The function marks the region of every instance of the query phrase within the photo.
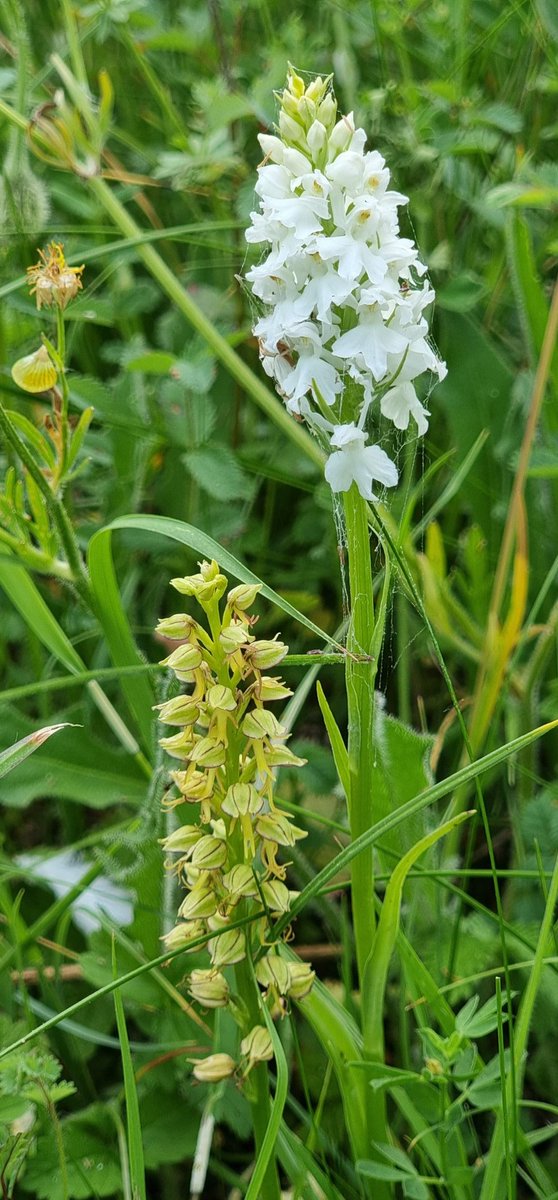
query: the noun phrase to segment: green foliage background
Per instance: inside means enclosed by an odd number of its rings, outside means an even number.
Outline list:
[[[418,0],[281,5],[277,0],[103,0],[71,4],[69,0],[2,0],[0,98],[28,120],[60,84],[50,54],[72,63],[69,12],[76,23],[91,89],[105,70],[114,88],[114,117],[102,162],[105,179],[196,305],[259,376],[250,300],[238,280],[247,259],[244,237],[260,154],[255,134],[271,125],[287,61],[308,72],[334,73],[340,110],[353,111],[389,164],[396,187],[411,197],[407,233],[416,238],[437,292],[434,335],[448,366],[448,378],[430,397],[432,420],[425,444],[398,447],[402,483],[383,518],[399,542],[441,648],[479,756],[556,716],[558,358],[554,355],[523,490],[528,534],[522,602],[511,584],[498,630],[489,624],[491,591],[546,329],[557,260],[558,20],[551,0]],[[131,628],[148,663],[162,656],[151,629],[170,608],[168,578],[194,570],[197,554],[149,527],[150,514],[198,526],[330,636],[343,618],[343,590],[330,493],[316,464],[273,423],[171,301],[89,184],[30,155],[0,112],[4,167],[0,201],[0,393],[4,404],[41,428],[46,404],[19,392],[9,376],[12,361],[35,348],[47,324],[24,287],[23,274],[49,239],[63,241],[67,258],[85,265],[83,294],[67,311],[72,414],[95,406],[83,466],[72,486],[68,504],[82,549],[98,530],[131,513],[147,519],[113,534],[115,571]],[[26,1027],[66,1008],[112,979],[110,922],[87,936],[67,911],[55,912],[44,944],[28,936],[54,899],[21,856],[74,846],[135,897],[134,922],[116,935],[119,974],[158,955],[167,903],[160,852],[162,775],[146,713],[163,685],[158,672],[120,675],[114,635],[79,604],[61,580],[36,573],[34,593],[25,592],[11,551],[47,535],[39,504],[18,499],[16,459],[3,447],[5,494],[0,499],[1,639],[0,750],[46,724],[68,721],[83,728],[65,729],[0,782],[4,835],[0,891],[9,968],[0,985],[9,1043]],[[505,930],[498,921],[482,825],[425,862],[431,877],[415,879],[406,891],[405,935],[456,1008],[474,993],[489,1001],[504,942],[519,995],[526,987],[558,845],[557,734],[552,733],[491,772],[484,793],[501,881]],[[34,1061],[0,1075],[0,1121],[5,1187],[21,1149],[29,1153],[15,1193],[50,1198],[127,1195],[122,1071],[112,998],[105,994],[51,1031]],[[142,975],[122,989],[135,1066],[150,1197],[185,1195],[206,1088],[192,1088],[186,1058],[200,1048],[200,1033],[176,998],[185,967],[178,958],[163,972]],[[392,808],[416,794],[432,777],[423,760],[433,747],[435,778],[443,779],[462,763],[459,731],[424,619],[398,577],[379,676],[388,715],[382,743],[391,762]],[[346,1158],[338,1085],[322,1093],[325,1059],[314,1028],[293,1019],[281,1031],[293,1083],[282,1154],[284,1167],[307,1141],[324,1170],[323,1195],[361,1196],[363,1183]],[[549,944],[535,1010],[522,1127],[539,1165],[524,1154],[518,1195],[556,1195],[556,1099],[557,1021],[556,947]],[[310,837],[294,858],[293,876],[302,887],[335,853],[330,825],[345,819],[332,759],[312,687],[292,739],[310,761],[296,781],[286,772],[279,788],[284,801],[305,809]],[[416,1074],[425,1060],[446,1053],[421,1027],[436,1021],[404,1006],[418,996],[411,967],[400,958],[389,980],[387,1023],[390,1062]],[[297,941],[328,945],[318,970],[352,1011],[350,934],[339,892],[304,909],[297,922]],[[465,1134],[468,1167],[440,1164],[450,1183],[437,1185],[391,1176],[407,1195],[476,1195],[501,1087],[496,1072],[486,1094],[463,1101],[479,1112]],[[214,1109],[219,1128],[210,1163],[211,1196],[227,1196],[250,1161],[249,1114],[240,1092],[223,1084]],[[149,788],[138,756],[125,752],[81,677],[52,686],[55,677],[86,670],[97,674],[108,697],[157,768]],[[295,653],[319,648],[315,634],[274,605],[261,602],[261,636],[280,630]],[[345,719],[342,673],[332,664],[319,675],[340,727]],[[9,1126],[33,1102],[38,1123],[13,1152]],[[487,1060],[499,1054],[494,1025],[473,1035]],[[385,841],[384,880],[403,843],[399,829]],[[412,1091],[397,1131],[404,1146],[417,1096]],[[435,1092],[424,1104],[429,1126],[440,1120]],[[74,975],[40,973],[62,963],[81,967]],[[27,172],[24,200],[13,189],[18,170]],[[307,668],[292,666],[288,684],[302,684]],[[54,1054],[75,1086],[61,1084]],[[41,598],[57,624],[47,627]],[[455,874],[458,855],[470,874]],[[36,972],[27,990],[23,968]]]

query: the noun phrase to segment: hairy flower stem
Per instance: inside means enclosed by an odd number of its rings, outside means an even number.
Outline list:
[[[362,656],[371,655],[375,629],[373,586],[368,519],[368,507],[354,482],[344,500],[348,552],[351,616],[347,650],[358,659],[347,657],[346,674],[348,717],[349,794],[348,801],[351,836],[354,841],[372,826],[376,818],[373,810],[374,746],[374,692],[377,664],[374,658],[362,661]],[[378,1029],[382,1030],[381,1021],[370,1022],[368,1016],[373,997],[369,995],[370,979],[366,966],[372,952],[376,927],[373,848],[369,848],[353,859],[351,871],[352,907],[361,1002],[364,1058],[383,1062],[383,1035],[378,1041]],[[374,1093],[368,1098],[367,1119],[369,1137],[376,1141],[387,1142],[385,1100],[381,1093]],[[389,1185],[378,1182],[374,1193],[377,1200],[383,1200],[391,1195]],[[367,1044],[367,1031],[372,1027],[377,1031],[372,1044]]]

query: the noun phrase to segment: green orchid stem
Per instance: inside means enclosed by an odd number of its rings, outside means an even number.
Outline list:
[[[264,1140],[271,1114],[271,1103],[269,1085],[269,1075],[266,1063],[260,1063],[250,1071],[250,1085],[251,1091],[250,1102],[256,1150],[258,1156]],[[235,975],[238,992],[247,1008],[249,1020],[248,1028],[263,1024],[260,995],[251,963],[245,959],[235,965]],[[281,1191],[275,1157],[271,1156],[260,1192],[260,1200],[281,1200]]]
[[[56,309],[57,329],[57,350],[61,365],[60,380],[60,386],[62,401],[60,418],[61,424],[61,452],[60,477],[62,481],[65,472],[68,444],[68,426],[69,392],[65,368],[65,328],[63,311],[58,305]]]
[[[44,497],[66,555],[68,564],[72,574],[72,582],[82,598],[91,608],[92,604],[89,582],[74,532],[62,501],[54,495],[42,472],[12,423],[6,411],[0,403],[0,428]]]
[[[305,428],[290,416],[282,404],[257,377],[199,308],[196,303],[153,247],[139,241],[137,247],[138,256],[167,295],[191,325],[204,339],[217,358],[246,392],[291,441],[317,465],[323,469],[324,454]],[[98,177],[87,179],[87,185],[115,224],[127,238],[141,239],[141,230],[104,180]]]
[[[371,783],[374,748],[373,737],[375,660],[359,661],[359,657],[370,655],[374,634],[374,605],[369,533],[366,504],[354,483],[344,499],[348,555],[351,613],[347,649],[355,658],[347,657],[346,674],[348,713],[349,795],[348,799],[351,836],[353,840],[369,829],[374,821],[371,803]],[[359,979],[362,985],[365,966],[375,934],[373,853],[371,849],[357,856],[352,867],[353,918]]]
[[[347,648],[355,658],[347,658],[346,677],[348,713],[349,821],[353,841],[371,828],[376,818],[373,808],[375,678],[377,666],[372,650],[379,642],[375,621],[368,507],[354,483],[344,498],[344,507],[348,554],[351,613]],[[372,950],[376,929],[374,873],[374,851],[371,847],[351,860],[351,894],[363,1029],[367,1029],[367,1015],[373,1002],[370,972],[365,968]],[[369,1139],[381,1142],[387,1142],[385,1098],[382,1093],[369,1095],[366,1114]],[[374,1045],[367,1047],[365,1036],[364,1051],[375,1061],[383,1061],[383,1024],[376,1020]],[[392,1193],[389,1184],[377,1181],[374,1190],[375,1200],[386,1200]],[[359,661],[357,656],[369,656],[368,661]]]

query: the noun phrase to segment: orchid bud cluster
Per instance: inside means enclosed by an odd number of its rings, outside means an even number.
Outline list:
[[[408,199],[390,188],[390,173],[379,151],[365,151],[365,130],[355,127],[352,113],[337,120],[337,106],[327,79],[316,78],[308,85],[291,69],[279,101],[278,136],[263,134],[258,137],[266,158],[258,170],[259,211],[252,213],[246,241],[271,247],[262,261],[245,274],[264,311],[254,327],[265,372],[273,379],[289,410],[297,419],[303,419],[330,451],[324,474],[334,492],[347,491],[355,481],[363,498],[374,499],[374,481],[389,487],[397,484],[398,474],[395,465],[379,445],[366,445],[368,415],[384,418],[399,430],[406,430],[412,417],[419,435],[426,433],[429,415],[417,395],[413,382],[426,371],[443,378],[447,370],[429,343],[425,310],[434,298],[413,241],[400,235],[398,210]]]
[[[174,872],[187,891],[178,911],[180,920],[164,939],[172,950],[208,934],[209,968],[193,970],[189,978],[189,994],[206,1008],[238,1007],[224,971],[260,951],[255,974],[273,1016],[284,1012],[289,998],[302,998],[311,988],[314,976],[310,966],[300,963],[287,964],[268,941],[270,920],[287,914],[294,894],[285,883],[286,866],[277,859],[281,847],[287,849],[307,835],[274,802],[274,772],[279,766],[300,767],[304,762],[287,747],[288,733],[267,705],[292,694],[280,678],[264,673],[281,662],[289,648],[277,639],[258,640],[252,631],[256,620],[248,612],[261,588],[258,584],[241,584],[231,589],[216,563],[202,561],[198,574],[170,581],[179,594],[197,599],[207,619],[207,628],[186,612],[159,621],[157,633],[179,644],[163,662],[189,690],[158,705],[159,721],[178,730],[160,739],[161,746],[179,763],[171,773],[173,788],[164,802],[166,809],[194,805],[200,817],[177,827],[162,843],[169,858],[165,866]],[[244,1078],[254,1061],[256,1050],[261,1061],[273,1053],[265,1027],[255,1039],[250,1030],[242,1042],[240,1070]],[[229,1056],[215,1055],[196,1066],[196,1078],[222,1078],[238,1069]],[[235,924],[242,917],[253,919],[244,929]]]

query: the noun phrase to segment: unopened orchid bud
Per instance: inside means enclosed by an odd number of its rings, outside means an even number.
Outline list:
[[[259,894],[257,885],[252,867],[247,864],[235,864],[223,877],[223,886],[226,890],[228,900],[234,903],[240,899],[246,897],[254,897]]]
[[[184,852],[193,848],[202,836],[201,831],[198,826],[190,825],[184,825],[174,830],[169,836],[159,840],[166,852]]]
[[[225,863],[227,858],[227,843],[210,835],[204,835],[197,842],[194,847],[191,857],[191,865],[204,871],[211,871],[220,869]]]
[[[36,351],[17,360],[11,368],[11,374],[14,381],[22,390],[32,394],[37,394],[48,390],[55,386],[58,376],[58,371],[51,359],[45,346],[41,345]]]
[[[210,710],[220,710],[226,712],[234,711],[237,703],[232,689],[223,685],[217,684],[210,688],[206,694],[206,702]]]
[[[287,736],[287,732],[271,711],[263,708],[256,708],[247,713],[242,723],[242,731],[247,738],[260,740],[264,738],[282,738]]]
[[[169,737],[161,738],[159,741],[160,746],[171,756],[179,759],[184,759],[188,757],[193,743],[193,734],[190,726],[186,726],[177,733]]]
[[[214,891],[204,885],[201,886],[197,885],[187,895],[180,906],[178,912],[181,917],[187,921],[204,919],[214,914],[217,908],[217,899]]]
[[[286,995],[290,984],[289,964],[277,954],[268,954],[259,960],[256,966],[256,977],[261,986],[267,990],[272,989],[281,995]]]
[[[242,1056],[249,1061],[250,1066],[272,1059],[274,1055],[273,1046],[270,1034],[266,1027],[258,1025],[252,1028],[247,1036],[241,1041],[240,1048]]]
[[[200,627],[197,621],[192,617],[184,613],[178,613],[170,616],[159,621],[156,627],[156,633],[164,637],[174,640],[190,639],[195,640]]]
[[[259,812],[263,806],[264,801],[263,797],[252,784],[237,783],[230,786],[222,803],[222,810],[228,815],[237,819],[248,814],[254,814]]]
[[[262,894],[266,904],[272,913],[277,914],[285,913],[289,911],[291,900],[298,893],[291,893],[284,883],[277,879],[270,879],[262,884]]]
[[[193,702],[189,696],[183,695],[179,695],[161,704],[153,707],[160,713],[158,719],[163,723],[181,726],[185,726],[195,724],[198,719],[200,711],[199,706]]]
[[[227,656],[233,655],[239,650],[243,650],[247,644],[254,641],[253,637],[249,632],[245,625],[235,624],[231,624],[220,632],[219,640],[221,647]]]
[[[314,120],[307,133],[307,142],[312,154],[313,160],[318,161],[326,146],[327,140],[327,131],[324,125],[318,119]]]
[[[175,926],[161,939],[165,944],[166,949],[170,951],[184,947],[197,938],[203,935],[205,931],[201,923],[194,921],[185,921]]]
[[[203,604],[220,599],[226,589],[228,581],[225,576],[221,574],[215,561],[209,562],[204,561],[200,565],[200,570],[199,574],[181,578],[175,578],[170,581],[172,586],[181,594],[194,596],[199,602]]]
[[[226,759],[226,749],[223,743],[211,737],[207,736],[199,739],[193,747],[188,756],[191,762],[196,763],[199,767],[213,768],[217,768],[223,765]]]
[[[246,939],[243,929],[233,929],[225,932],[212,940],[209,946],[210,957],[214,967],[220,968],[240,962],[246,957]]]
[[[230,590],[227,596],[227,603],[230,608],[243,611],[251,607],[262,588],[262,584],[249,584],[243,583]]]
[[[225,1007],[229,1001],[230,991],[227,981],[223,975],[214,969],[194,969],[190,975],[188,985],[189,994],[196,1000],[207,1008]]]
[[[289,966],[289,985],[287,994],[293,999],[297,1000],[301,1000],[311,991],[315,978],[315,973],[310,964],[299,962],[292,962],[288,964]]]
[[[215,1053],[197,1062],[193,1069],[193,1074],[196,1079],[201,1082],[213,1083],[219,1082],[233,1075],[236,1069],[236,1064],[230,1055],[223,1053]]]
[[[275,163],[281,164],[284,156],[284,147],[281,139],[273,135],[263,134],[258,134],[258,140],[263,153],[268,158]]]
[[[184,771],[175,771],[171,772],[171,778],[179,789],[184,799],[192,803],[196,803],[209,797],[212,793],[212,788],[211,779],[204,773],[196,769],[190,767]]]
[[[286,145],[306,146],[304,131],[302,125],[290,114],[283,107],[279,114],[278,121],[279,129],[282,137]]]
[[[279,664],[288,652],[288,647],[283,643],[275,639],[270,640],[260,640],[253,641],[251,645],[246,647],[243,652],[246,663],[250,666],[259,670],[266,670]]]
[[[332,93],[328,93],[318,105],[317,114],[317,118],[325,127],[329,135],[333,130],[337,114],[337,104]]]

